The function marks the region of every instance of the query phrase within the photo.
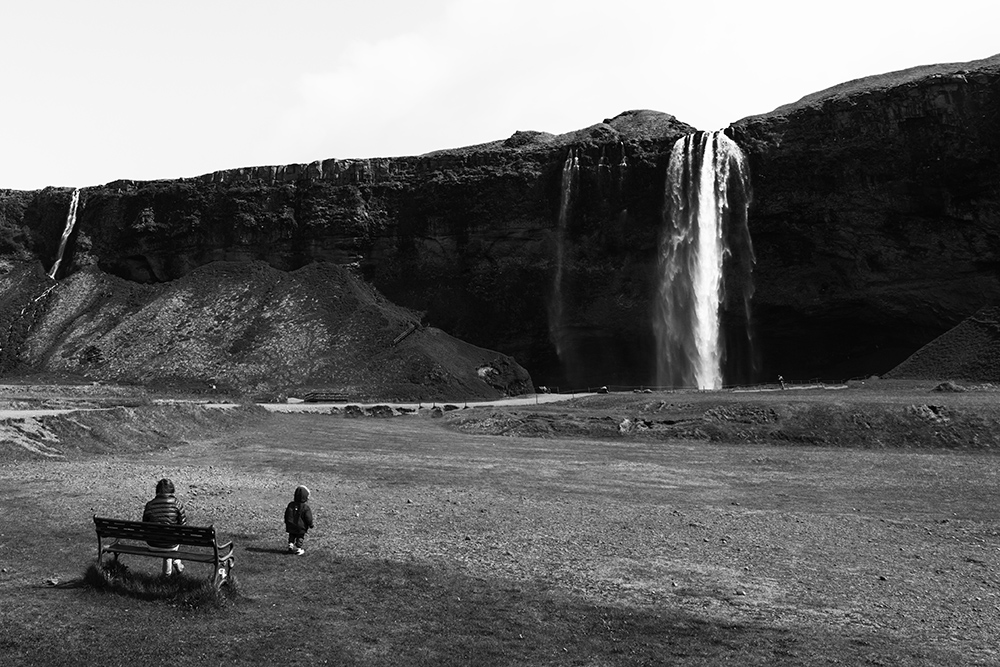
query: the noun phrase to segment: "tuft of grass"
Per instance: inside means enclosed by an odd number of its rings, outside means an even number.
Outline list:
[[[123,562],[111,560],[101,565],[92,562],[83,573],[83,586],[102,593],[119,595],[147,601],[163,601],[196,609],[219,609],[240,597],[238,579],[232,574],[222,589],[216,589],[211,580],[205,577],[196,578],[182,573],[166,577],[145,572],[132,572]]]

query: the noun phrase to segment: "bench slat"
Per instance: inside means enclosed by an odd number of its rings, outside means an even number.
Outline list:
[[[192,546],[215,546],[216,536],[214,526],[197,526],[162,524],[147,522],[141,522],[110,519],[95,516],[94,520],[98,536],[103,537],[141,541],[165,542],[171,544],[182,544]]]
[[[179,549],[175,551],[167,551],[138,545],[115,543],[101,549],[105,553],[110,553],[180,559],[188,561],[211,563],[217,562],[214,553],[205,551],[196,551]],[[220,554],[220,559],[225,559],[226,555]]]

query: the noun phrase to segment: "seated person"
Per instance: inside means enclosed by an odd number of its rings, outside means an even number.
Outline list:
[[[182,504],[174,497],[175,487],[171,479],[164,478],[158,481],[155,490],[156,496],[145,504],[142,521],[147,522],[182,525],[186,523],[186,515]],[[180,559],[165,558],[163,562],[163,576],[170,576],[175,570],[178,574],[183,571],[184,565]],[[155,542],[147,542],[152,547],[169,551],[177,550],[178,545],[174,544]]]

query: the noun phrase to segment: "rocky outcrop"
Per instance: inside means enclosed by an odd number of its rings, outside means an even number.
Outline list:
[[[982,307],[1000,301],[1000,56],[970,63],[924,67],[858,80],[809,96],[799,102],[735,123],[729,130],[748,155],[755,192],[749,221],[757,258],[754,310],[765,366],[763,376],[845,378],[886,372],[924,344]]]

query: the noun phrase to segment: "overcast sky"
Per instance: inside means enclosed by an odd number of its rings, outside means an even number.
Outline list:
[[[120,178],[147,179],[193,176],[225,168],[313,161],[317,159],[411,155],[505,138],[517,130],[572,131],[633,108],[661,110],[703,130],[713,130],[850,79],[919,65],[980,59],[1000,52],[1000,0],[951,0],[936,3],[895,0],[841,0],[833,4],[785,0],[622,0],[595,2],[584,0],[196,0],[27,0],[4,3],[0,16],[0,189],[95,185]]]

